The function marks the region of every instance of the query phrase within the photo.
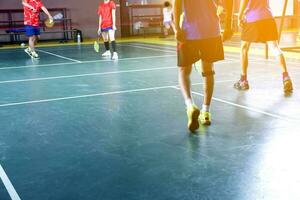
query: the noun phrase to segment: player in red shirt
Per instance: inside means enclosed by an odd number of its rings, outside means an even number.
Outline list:
[[[51,15],[48,11],[47,9],[40,0],[22,0],[22,3],[24,7],[24,22],[26,33],[26,35],[29,39],[29,48],[25,49],[25,51],[30,57],[38,59],[39,57],[38,55],[35,51],[35,44],[40,35],[39,22],[39,18],[40,10],[42,10],[48,17],[51,23],[52,21],[53,23],[53,19]]]
[[[111,42],[113,53],[112,57],[113,61],[118,59],[118,55],[116,51],[115,33],[116,27],[116,7],[115,3],[111,0],[105,0],[99,4],[98,12],[99,18],[99,25],[98,32],[99,36],[101,34],[104,41],[104,44],[106,51],[101,55],[110,57],[111,55],[109,41]]]

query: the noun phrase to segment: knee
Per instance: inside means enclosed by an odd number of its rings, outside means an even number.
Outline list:
[[[280,49],[278,45],[270,45],[270,49],[274,56],[278,57],[279,56],[283,55],[283,53],[281,49]]]
[[[191,73],[191,67],[179,67],[179,72],[181,76],[185,77],[189,77]]]
[[[241,45],[241,49],[243,53],[248,53],[250,46],[248,43],[244,43]]]

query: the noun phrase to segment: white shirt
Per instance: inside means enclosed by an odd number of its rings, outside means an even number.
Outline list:
[[[172,9],[170,8],[165,7],[164,9],[163,7],[163,22],[171,22],[172,20]]]

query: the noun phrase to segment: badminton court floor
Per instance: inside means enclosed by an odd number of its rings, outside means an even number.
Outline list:
[[[92,45],[79,45],[43,47],[38,48],[41,59],[37,61],[30,59],[21,48],[9,49],[0,49],[0,178],[0,200],[7,200],[99,200],[129,199],[134,200],[182,200],[217,199],[228,200],[279,199],[300,199],[300,156],[300,94],[300,69],[299,60],[288,58],[287,63],[295,86],[294,93],[288,96],[284,95],[282,89],[281,71],[274,59],[265,60],[263,56],[250,55],[249,68],[250,91],[243,92],[233,89],[233,83],[239,79],[240,69],[239,54],[227,52],[225,60],[215,64],[216,78],[214,97],[211,108],[213,123],[211,127],[201,127],[196,134],[189,134],[186,127],[186,116],[184,103],[178,86],[176,60],[176,49],[172,46],[134,42],[125,42],[118,45],[119,61],[102,58],[93,49]],[[195,101],[200,107],[202,100],[202,79],[197,71],[193,69],[192,80],[192,90]]]

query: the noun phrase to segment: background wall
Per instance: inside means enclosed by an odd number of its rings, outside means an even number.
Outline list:
[[[97,35],[98,20],[97,11],[100,0],[41,0],[47,8],[57,8],[59,7],[64,8],[68,8],[70,13],[69,17],[71,18],[75,28],[77,28],[83,31],[83,36],[86,37],[95,38]],[[23,8],[20,0],[0,0],[0,9],[19,9]],[[114,0],[117,5],[117,26],[118,24],[117,36],[120,36],[120,18],[119,14],[120,14],[119,0]],[[163,3],[163,0],[143,0],[144,2],[151,3]],[[127,0],[128,4],[141,3],[141,0]]]

